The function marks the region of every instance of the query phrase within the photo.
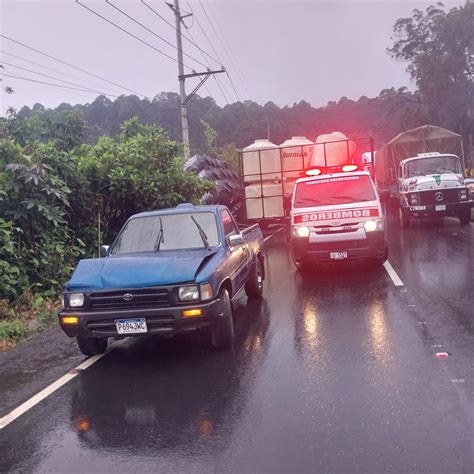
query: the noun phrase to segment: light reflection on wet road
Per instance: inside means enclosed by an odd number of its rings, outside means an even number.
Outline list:
[[[175,340],[142,339],[130,341],[107,356],[0,433],[1,449],[0,471],[75,472],[143,471],[228,472],[472,472],[474,468],[473,426],[474,325],[473,302],[473,260],[474,224],[461,228],[454,218],[439,222],[415,223],[411,229],[401,232],[396,222],[389,222],[390,259],[406,286],[396,289],[385,270],[349,264],[302,274],[293,269],[283,233],[269,241],[265,298],[259,302],[249,302],[242,296],[236,304],[236,342],[234,352],[213,353],[204,335],[181,337]],[[444,349],[453,355],[445,360],[436,359],[433,354]]]

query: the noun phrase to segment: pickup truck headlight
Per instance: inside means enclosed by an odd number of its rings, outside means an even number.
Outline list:
[[[192,285],[194,286],[190,286],[180,287],[178,290],[178,296],[180,301],[194,301],[199,300],[199,290],[197,285]]]
[[[459,192],[459,199],[462,200],[467,200],[468,198],[468,192],[467,188],[461,188]]]
[[[71,307],[82,307],[84,304],[84,300],[85,298],[84,293],[72,293],[68,295],[68,306]]]
[[[366,232],[383,231],[384,229],[384,223],[383,219],[378,219],[374,220],[369,220],[365,222],[364,223],[364,228]]]

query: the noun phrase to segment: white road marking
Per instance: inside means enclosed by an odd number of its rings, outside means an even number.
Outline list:
[[[277,231],[270,235],[264,238],[264,242],[268,241],[270,239],[283,230],[283,228],[278,229]]]
[[[93,356],[89,358],[70,371],[75,373],[67,373],[28,400],[23,403],[6,415],[0,419],[0,431],[16,419],[45,399],[77,376],[81,371],[85,370],[101,359],[103,357],[124,342],[124,340],[112,343],[109,348],[105,353]]]
[[[400,287],[404,286],[404,284],[392,266],[388,260],[382,264],[396,287]]]

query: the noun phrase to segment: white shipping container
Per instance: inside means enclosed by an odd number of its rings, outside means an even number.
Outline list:
[[[245,191],[246,214],[248,219],[264,218],[277,217],[283,217],[284,213],[283,206],[282,188],[281,184],[258,184],[246,186]]]
[[[310,166],[323,167],[328,166],[328,167],[345,165],[352,162],[352,157],[356,149],[356,145],[353,141],[349,140],[347,136],[340,132],[333,132],[330,134],[324,134],[318,136],[315,142],[315,149],[312,161]]]
[[[284,172],[286,171],[289,175],[300,175],[299,171],[301,171],[308,168],[311,162],[314,150],[314,143],[305,137],[301,136],[293,136],[292,138],[287,140],[280,145],[282,152],[282,168]],[[296,173],[288,173],[290,170],[296,171]]]
[[[266,139],[259,139],[242,150],[242,160],[244,181],[248,183],[260,181],[261,178],[264,181],[271,181],[277,179],[281,179],[281,170],[280,151],[277,145]],[[260,177],[260,172],[263,175]]]

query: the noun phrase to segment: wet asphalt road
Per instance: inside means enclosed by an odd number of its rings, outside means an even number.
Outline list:
[[[474,473],[474,223],[461,227],[455,218],[414,223],[411,229],[401,231],[397,222],[388,222],[390,261],[406,286],[397,289],[385,270],[356,265],[343,265],[303,274],[294,270],[282,232],[269,241],[265,298],[259,302],[250,302],[242,295],[235,306],[235,351],[220,354],[211,350],[204,335],[190,335],[173,340],[139,339],[127,341],[0,432],[0,471],[27,472],[346,472],[380,473],[385,472]],[[436,359],[435,352],[451,353],[447,359]],[[67,355],[70,364],[75,358],[68,344]],[[53,364],[49,361],[45,369],[50,377]],[[59,354],[57,366],[66,362]]]

